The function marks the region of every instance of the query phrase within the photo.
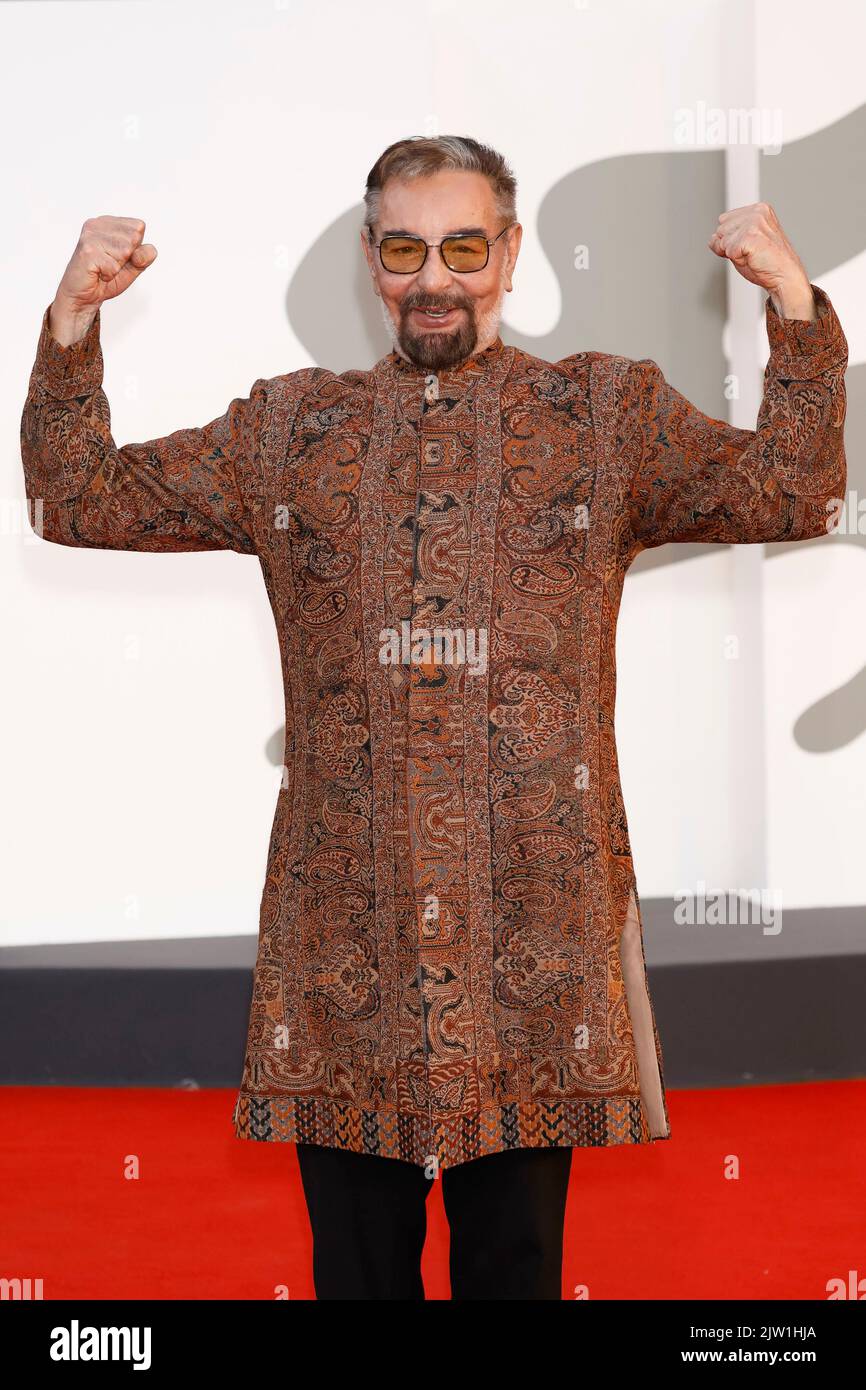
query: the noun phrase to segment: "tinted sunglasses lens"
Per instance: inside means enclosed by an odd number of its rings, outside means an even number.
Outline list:
[[[442,244],[442,250],[446,264],[450,269],[461,272],[478,270],[485,265],[488,254],[488,246],[485,237],[464,237],[446,238]]]
[[[423,243],[411,238],[393,237],[383,239],[380,246],[382,262],[386,269],[398,273],[410,273],[419,269],[423,263],[425,255],[425,247]]]

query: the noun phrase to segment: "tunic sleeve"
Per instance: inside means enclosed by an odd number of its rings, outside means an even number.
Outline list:
[[[848,348],[839,320],[825,292],[813,285],[818,317],[816,322],[782,318],[768,297],[764,313],[770,348],[756,428],[753,432],[707,416],[668,383],[656,362],[646,359],[627,364],[617,446],[624,451],[627,469],[627,507],[630,529],[638,546],[646,548],[670,542],[755,543],[805,539],[825,535],[844,496],[847,478],[843,433],[846,405],[845,376]]]
[[[109,403],[102,389],[103,361],[99,339],[100,312],[83,338],[65,347],[51,335],[48,325],[49,307],[45,310],[21,422],[21,454],[32,525],[45,540],[69,546],[124,550],[175,552],[226,549],[256,555],[253,521],[261,418],[267,382],[256,380],[248,397],[233,400],[224,414],[203,427],[181,429],[165,437],[117,447],[111,434]]]

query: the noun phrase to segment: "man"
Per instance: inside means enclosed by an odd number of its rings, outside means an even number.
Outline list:
[[[665,1140],[670,1134],[658,1034],[646,982],[642,924],[614,740],[615,632],[624,575],[640,549],[673,541],[750,543],[820,536],[847,481],[843,437],[847,345],[836,315],[764,203],[723,213],[708,246],[764,291],[771,354],[755,433],[707,417],[668,384],[655,363],[584,350],[553,364],[503,344],[498,324],[521,244],[513,176],[500,154],[465,137],[398,140],[369,173],[362,246],[394,348],[370,370],[304,369],[255,384],[211,425],[117,448],[102,387],[98,310],[154,262],[141,220],[101,216],[87,223],[43,322],[21,432],[28,498],[43,500],[42,535],[58,544],[152,551],[227,549],[258,557],[277,622],[286,692],[286,759],[269,848],[246,1058],[233,1118],[239,1137],[296,1143],[314,1236],[314,1276],[318,1298],[424,1298],[420,1272],[427,1190],[440,1174],[450,1226],[452,1298],[559,1299],[564,1209],[572,1148]]]

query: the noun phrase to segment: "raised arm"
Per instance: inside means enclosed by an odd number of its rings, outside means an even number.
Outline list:
[[[764,376],[764,390],[755,430],[737,428],[703,413],[667,382],[655,361],[618,359],[617,445],[626,476],[625,509],[636,546],[647,548],[670,542],[754,543],[819,537],[831,530],[846,489],[847,473],[843,433],[846,408],[845,374],[849,349],[838,318],[826,293],[809,282],[806,271],[771,207],[762,202],[723,213],[708,245],[716,255],[729,260],[743,277],[768,293],[765,314],[770,353]]]
[[[812,285],[818,315],[814,321],[781,317],[768,298],[765,318],[770,348],[756,430],[750,431],[707,416],[670,385],[655,362],[646,359],[626,364],[619,428],[620,448],[630,474],[626,502],[632,535],[645,549],[669,542],[749,543],[806,539],[827,533],[834,515],[833,502],[844,497],[847,475],[843,433],[846,406],[845,375],[848,348],[839,320],[825,292]]]
[[[257,553],[254,519],[260,469],[259,440],[267,383],[256,380],[248,397],[233,400],[224,414],[203,427],[181,429],[165,437],[117,447],[111,433],[109,404],[102,388],[103,364],[99,335],[101,302],[122,292],[155,258],[155,248],[142,245],[144,223],[132,219],[100,218],[86,223],[54,302],[44,313],[21,423],[21,448],[26,490],[34,526],[46,540],[64,545],[142,551],[188,551],[228,549],[247,554]]]

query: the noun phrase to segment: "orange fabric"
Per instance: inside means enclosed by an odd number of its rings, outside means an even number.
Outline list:
[[[103,389],[98,317],[82,341],[62,349],[43,322],[21,428],[27,497],[43,500],[42,533],[57,544],[157,551],[229,549],[258,557],[276,621],[286,693],[286,755],[269,848],[246,1057],[233,1123],[242,1138],[316,1142],[442,1168],[512,1146],[640,1144],[669,1136],[660,1045],[645,978],[640,910],[614,740],[616,624],[625,572],[640,549],[673,541],[748,543],[823,535],[829,500],[844,496],[845,337],[828,297],[816,287],[817,321],[782,320],[767,301],[770,358],[755,432],[707,417],[668,384],[655,362],[585,351],[551,364],[497,341],[425,388],[425,373],[392,351],[369,371],[331,372],[318,366],[263,380],[208,426],[117,448]]]

